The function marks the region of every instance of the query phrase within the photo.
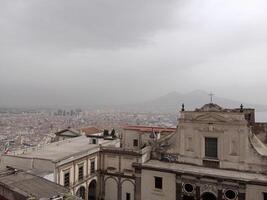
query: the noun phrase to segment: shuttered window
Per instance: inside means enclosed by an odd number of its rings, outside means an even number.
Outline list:
[[[205,140],[205,157],[210,158],[218,158],[218,145],[217,138],[212,138],[206,137]]]
[[[78,174],[78,178],[79,182],[81,180],[83,180],[84,174],[84,170],[83,165],[81,166],[79,166]]]
[[[90,173],[93,174],[95,173],[95,159],[92,159],[90,162],[91,168],[90,169]]]
[[[68,172],[67,171],[64,175],[64,185],[65,187],[69,187],[70,185],[70,173]]]

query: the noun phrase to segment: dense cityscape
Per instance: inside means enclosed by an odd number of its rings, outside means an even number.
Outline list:
[[[42,144],[49,143],[56,132],[68,128],[72,128],[78,130],[85,127],[96,127],[101,130],[106,129],[111,130],[113,128],[120,132],[122,126],[127,124],[132,125],[162,126],[165,127],[175,127],[177,122],[177,115],[173,114],[145,113],[121,112],[115,110],[105,109],[86,110],[76,109],[2,109],[0,113],[0,147],[2,152],[8,147],[9,150],[13,150],[40,145]]]

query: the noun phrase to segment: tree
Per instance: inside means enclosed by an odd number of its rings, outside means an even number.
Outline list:
[[[116,137],[114,127],[111,132],[112,139],[113,138],[115,138]]]
[[[106,129],[105,128],[103,133],[104,137],[110,136],[109,135],[109,131]]]

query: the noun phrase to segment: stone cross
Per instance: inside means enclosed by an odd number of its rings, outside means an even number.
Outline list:
[[[212,92],[209,94],[210,98],[210,103],[213,103],[213,98],[214,94]]]

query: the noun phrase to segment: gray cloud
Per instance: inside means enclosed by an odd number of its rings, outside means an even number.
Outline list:
[[[173,24],[172,15],[174,11],[175,1],[173,0],[163,1],[159,0],[133,1],[113,0],[115,1],[97,0],[88,1],[86,0],[68,0],[70,1],[60,0],[51,1],[43,0],[30,0],[26,1],[16,0],[11,3],[4,1],[6,5],[2,15],[2,24],[3,30],[1,34],[7,38],[2,42],[14,45],[22,45],[23,47],[31,45],[38,47],[47,45],[51,48],[57,48],[61,47],[66,48],[118,48],[122,46],[130,46],[146,42],[146,39],[160,30],[170,28]]]
[[[262,103],[267,102],[267,95],[261,93],[266,84],[265,78],[267,62],[266,58],[267,42],[267,2],[263,0],[246,1],[242,0],[231,1],[221,0],[217,1],[207,0],[200,1],[194,0],[182,1],[166,0],[127,1],[119,0],[112,1],[104,0],[88,1],[82,0],[56,1],[32,0],[25,1],[19,0],[0,0],[0,80],[1,100],[2,104],[22,105],[69,104],[122,103],[141,101],[159,96],[174,90],[181,92],[186,92],[197,89],[212,90],[220,96]]]

